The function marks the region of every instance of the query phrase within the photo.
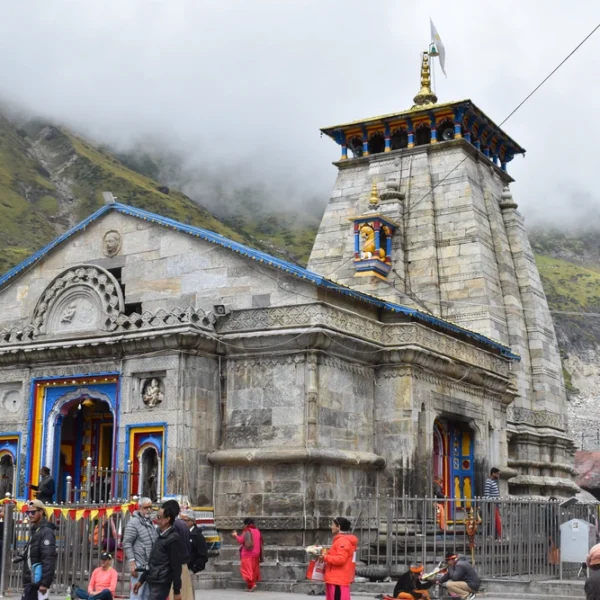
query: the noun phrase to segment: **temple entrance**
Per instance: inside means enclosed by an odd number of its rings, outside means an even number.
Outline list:
[[[0,457],[0,498],[4,498],[6,493],[14,494],[13,486],[15,471],[13,458],[10,454],[6,453]]]
[[[114,422],[108,403],[85,396],[70,401],[63,406],[57,418],[55,432],[55,457],[54,472],[56,476],[58,503],[66,500],[66,477],[71,475],[73,490],[85,490],[87,482],[86,475],[87,458],[92,457],[92,465],[98,469],[112,470]],[[107,495],[111,495],[107,484],[102,487]],[[94,501],[102,501],[106,499],[98,497]],[[75,500],[80,497],[75,492]]]
[[[474,480],[474,438],[472,430],[464,423],[440,419],[434,423],[433,440],[433,477],[441,477],[443,490],[448,498],[472,498],[474,494],[473,484]]]
[[[141,472],[140,482],[141,488],[141,496],[149,498],[155,503],[158,498],[158,485],[159,461],[156,449],[149,445],[142,453],[140,462]]]

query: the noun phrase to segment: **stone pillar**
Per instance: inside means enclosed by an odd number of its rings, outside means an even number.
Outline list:
[[[408,143],[407,147],[409,148],[413,148],[415,144],[414,143],[414,130],[412,121],[410,118],[406,118],[407,126],[408,127],[407,131]]]
[[[362,137],[363,147],[363,156],[367,156],[369,155],[368,144],[368,136],[367,131],[365,127],[363,127],[362,133],[363,133]]]
[[[385,148],[384,152],[390,152],[391,150],[391,134],[390,130],[389,125],[385,124]]]

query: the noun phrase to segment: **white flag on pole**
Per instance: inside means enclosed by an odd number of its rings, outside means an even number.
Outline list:
[[[446,77],[445,64],[445,48],[441,39],[433,22],[430,17],[431,36],[430,55],[433,56],[438,56],[441,68]]]

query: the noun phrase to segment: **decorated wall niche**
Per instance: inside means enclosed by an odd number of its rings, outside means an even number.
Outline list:
[[[376,275],[385,277],[389,274],[392,264],[392,240],[396,224],[379,214],[364,215],[353,220],[354,224],[354,240],[355,244],[354,263],[357,275]]]

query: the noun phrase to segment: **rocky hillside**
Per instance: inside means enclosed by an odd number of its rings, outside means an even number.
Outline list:
[[[123,203],[153,211],[180,221],[215,231],[233,239],[267,250],[274,249],[254,236],[251,228],[242,229],[236,222],[225,223],[210,212],[179,191],[170,189],[142,173],[134,171],[123,164],[110,153],[96,147],[65,129],[40,122],[30,122],[16,126],[0,115],[0,272],[4,272],[58,235],[90,214],[102,205],[101,191],[109,190]]]
[[[532,230],[530,237],[545,290],[553,315],[563,361],[565,381],[570,400],[570,421],[577,446],[586,450],[600,450],[600,315],[600,273],[600,226],[596,229],[587,227],[568,231],[561,231],[549,228]]]

